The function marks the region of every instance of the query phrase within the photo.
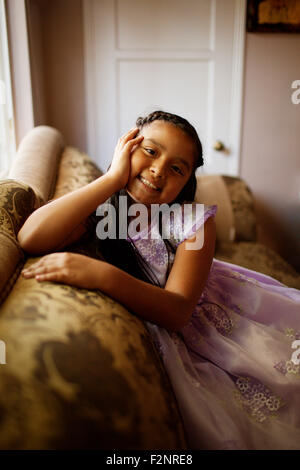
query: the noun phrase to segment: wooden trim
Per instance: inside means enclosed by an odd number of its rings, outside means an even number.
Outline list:
[[[240,176],[241,172],[241,147],[243,106],[244,84],[244,71],[245,49],[245,42],[246,4],[246,0],[235,0],[235,17],[234,44],[232,80],[232,86],[231,97],[232,107],[230,136],[231,136],[230,140],[234,146],[234,153],[238,156],[232,163],[230,170],[230,174],[233,176]]]

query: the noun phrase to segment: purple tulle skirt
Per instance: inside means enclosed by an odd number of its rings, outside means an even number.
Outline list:
[[[149,322],[146,323],[161,356],[173,387],[184,423],[190,449],[300,449],[300,291],[286,286],[271,277],[242,267],[214,259],[207,282],[189,323],[180,332],[172,333]]]

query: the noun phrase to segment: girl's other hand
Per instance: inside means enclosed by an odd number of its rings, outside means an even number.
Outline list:
[[[139,130],[137,127],[132,129],[121,137],[119,139],[115,149],[113,157],[112,162],[107,173],[111,175],[117,183],[121,190],[126,186],[130,176],[130,172],[131,164],[130,159],[132,151],[135,146],[140,144],[144,137],[145,136],[140,135],[137,137],[135,137]]]
[[[26,279],[34,278],[38,281],[52,281],[88,289],[99,289],[100,287],[99,282],[101,267],[102,266],[107,263],[79,254],[67,252],[60,252],[47,255],[30,265],[27,269],[23,269],[22,274]]]

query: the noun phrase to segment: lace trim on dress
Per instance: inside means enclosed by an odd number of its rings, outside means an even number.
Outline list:
[[[237,390],[234,391],[234,396],[237,403],[248,415],[251,418],[255,421],[260,423],[264,422],[268,418],[277,416],[276,412],[285,404],[282,398],[274,394],[269,388],[259,381],[251,377],[238,377],[235,383]]]

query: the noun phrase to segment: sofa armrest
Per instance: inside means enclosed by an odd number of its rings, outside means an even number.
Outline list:
[[[235,235],[235,241],[253,242],[257,241],[257,223],[253,195],[251,190],[244,180],[242,178],[225,175],[222,175],[222,179],[226,185],[232,207],[234,217]]]
[[[10,291],[24,263],[24,254],[17,240],[17,234],[23,224],[34,208],[35,200],[35,195],[33,190],[28,186],[13,180],[4,180],[0,182],[0,303],[2,303]]]
[[[218,242],[216,250],[215,257],[220,260],[241,266],[264,274],[272,277],[287,286],[293,288],[300,289],[300,276],[293,267],[286,262],[282,257],[270,248],[262,244],[255,242],[236,242],[232,243],[226,242]]]
[[[257,237],[256,217],[252,192],[245,182],[241,178],[218,174],[210,175],[206,174],[197,175],[197,188],[195,198],[198,203],[215,204],[219,207],[215,218],[217,231],[217,242],[223,242],[246,241],[256,241]]]
[[[26,184],[32,188],[36,196],[35,209],[50,199],[53,194],[56,182],[57,172],[61,156],[64,146],[64,141],[61,133],[57,130],[48,126],[37,126],[28,133],[22,140],[19,146],[16,157],[10,170],[8,177]]]

